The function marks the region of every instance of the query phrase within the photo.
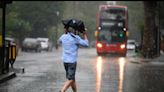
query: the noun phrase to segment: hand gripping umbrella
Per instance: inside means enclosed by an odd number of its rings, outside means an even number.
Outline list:
[[[75,30],[81,32],[79,33],[83,33],[85,31],[85,27],[83,21],[75,19],[69,19],[65,20],[62,20],[63,25],[66,27],[71,27],[75,29]]]

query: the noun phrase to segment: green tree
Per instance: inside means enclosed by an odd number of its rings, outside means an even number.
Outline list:
[[[6,36],[11,36],[15,38],[20,39],[21,42],[25,37],[29,36],[29,34],[31,31],[31,25],[27,22],[23,21],[25,20],[15,19],[9,19],[6,24]]]
[[[56,12],[57,11],[63,12],[61,11],[62,3],[63,2],[53,1],[55,2],[51,1],[39,1],[41,2],[36,1],[32,2],[28,1],[16,1],[9,7],[8,8],[8,13],[12,12],[16,12],[17,14],[17,18],[21,19],[27,23],[29,23],[30,26],[31,24],[32,31],[30,32],[30,36],[33,37],[48,37],[48,32],[49,28],[51,28],[53,26],[57,25],[57,21],[56,21],[58,17],[60,19],[61,16],[57,17]]]
[[[8,12],[6,15],[6,20],[7,18],[6,23],[6,36],[13,37],[17,39],[20,39],[21,42],[23,40],[25,36],[29,36],[29,32],[30,33],[32,29],[30,23],[26,21],[25,21],[22,19],[18,18],[18,14],[15,12]]]

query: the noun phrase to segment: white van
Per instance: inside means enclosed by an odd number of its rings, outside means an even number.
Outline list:
[[[41,46],[41,50],[44,50],[49,51],[50,47],[49,38],[45,38],[39,37],[36,39],[40,42]]]

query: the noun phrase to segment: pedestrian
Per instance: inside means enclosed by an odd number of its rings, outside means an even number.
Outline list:
[[[86,32],[85,30],[82,34],[83,38],[78,35],[76,35],[74,34],[75,30],[71,27],[65,26],[64,29],[65,29],[65,33],[62,35],[61,36],[58,40],[58,42],[62,45],[63,51],[62,55],[62,59],[66,73],[66,76],[67,80],[62,88],[59,92],[66,92],[66,90],[70,87],[72,88],[73,92],[77,92],[76,82],[75,80],[75,76],[77,61],[78,51],[79,45],[84,47],[88,47],[89,45],[88,36],[87,38]]]

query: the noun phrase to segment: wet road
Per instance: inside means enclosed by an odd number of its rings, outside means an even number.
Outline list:
[[[135,53],[131,52],[129,52],[126,58],[109,55],[101,57],[102,56],[97,56],[95,48],[91,48],[93,49],[80,49],[79,52],[79,56],[77,65],[76,78],[78,92],[164,92],[164,64],[163,62],[153,63],[135,63],[131,61],[137,60],[135,61],[140,60],[135,57]],[[0,92],[58,92],[62,86],[63,86],[66,79],[65,77],[65,73],[63,65],[61,61],[61,50],[60,47],[58,51],[37,53],[28,52],[30,53],[20,52],[20,53],[15,64],[15,68],[17,69],[21,67],[25,67],[25,73],[23,73],[17,72],[17,77],[8,81],[4,83],[0,84]],[[70,88],[67,92],[72,92]]]

